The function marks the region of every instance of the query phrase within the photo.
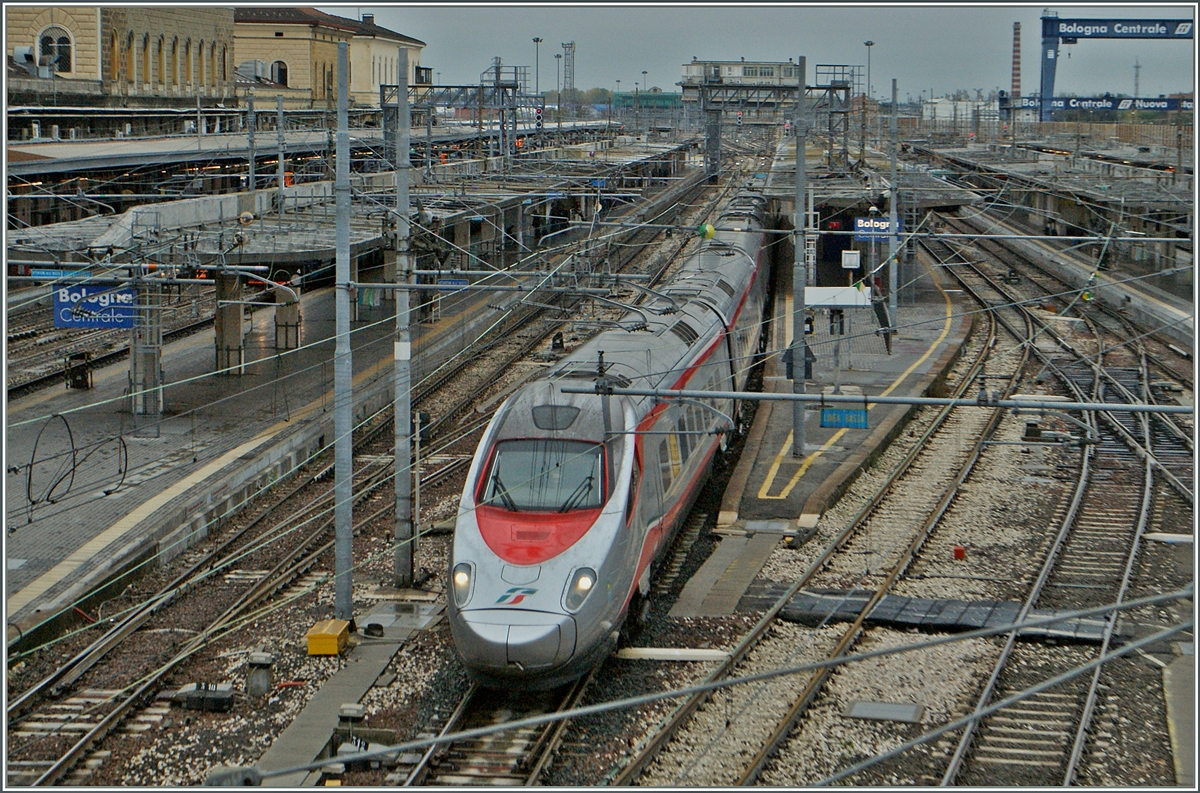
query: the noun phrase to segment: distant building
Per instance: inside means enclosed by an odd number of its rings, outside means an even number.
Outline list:
[[[425,43],[375,24],[373,14],[364,14],[362,22],[328,14],[314,8],[298,7],[248,7],[234,11],[236,56],[241,77],[268,81],[276,87],[286,87],[285,101],[289,107],[336,107],[337,47],[344,40],[349,46],[349,79],[352,104],[360,106],[377,106],[379,102],[379,85],[397,83],[398,48],[402,46],[408,50],[410,84],[431,84],[431,69],[419,67],[419,57]],[[244,83],[240,87],[242,96],[250,86]],[[263,92],[270,94],[274,88],[267,86]]]
[[[663,92],[657,88],[649,91],[639,92],[621,92],[613,94],[613,106],[619,108],[634,108],[675,109],[682,106],[682,99],[681,94]]]
[[[760,85],[793,86],[799,76],[799,67],[790,61],[786,63],[779,62],[729,61],[701,61],[694,58],[691,63],[683,64],[681,85],[683,88],[684,102],[697,101],[697,87],[705,80],[735,85]]]
[[[9,59],[8,104],[77,104],[99,106],[194,106],[198,96],[205,106],[220,103],[234,95],[233,63],[234,29],[233,9],[209,7],[76,7],[6,6],[6,52]]]
[[[798,88],[799,66],[791,62],[726,61],[703,61],[693,58],[693,62],[683,64],[680,85],[682,89],[681,100],[684,106],[696,107],[699,101],[701,85],[720,86],[727,90],[715,90],[711,95],[714,101],[723,107],[724,113],[743,108],[757,119],[770,118],[783,106],[793,106]]]

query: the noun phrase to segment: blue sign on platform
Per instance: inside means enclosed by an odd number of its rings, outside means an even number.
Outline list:
[[[1043,38],[1054,37],[1076,39],[1122,38],[1129,39],[1193,39],[1194,27],[1192,20],[1176,19],[1071,19],[1043,17]]]
[[[1134,110],[1167,111],[1179,110],[1192,111],[1194,107],[1194,101],[1190,99],[1168,98],[1146,98],[1110,97],[1052,97],[1048,103],[1048,110]],[[1020,108],[1035,109],[1039,108],[1039,98],[1035,96],[1021,96],[1020,101]]]
[[[80,278],[89,278],[91,275],[90,271],[50,269],[32,269],[30,273],[33,278],[49,280],[55,280],[70,276]]]
[[[864,408],[827,408],[821,408],[820,415],[820,427],[825,428],[848,428],[863,429],[868,428],[868,411]]]
[[[468,279],[456,279],[444,278],[438,280],[439,291],[456,291],[468,286]]]
[[[885,217],[855,217],[854,221],[855,241],[868,241],[886,238],[892,233],[889,220]],[[897,218],[897,233],[902,233],[903,229],[902,218]]]
[[[120,328],[131,329],[135,326],[136,312],[136,295],[132,289],[119,288],[116,284],[93,284],[65,286],[54,290],[54,327],[61,328],[116,329]]]

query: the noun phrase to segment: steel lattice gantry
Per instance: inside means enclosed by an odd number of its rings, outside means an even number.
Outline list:
[[[409,86],[407,92],[408,101],[416,117],[424,117],[427,136],[431,135],[435,108],[470,109],[475,126],[482,131],[488,122],[488,110],[492,112],[501,129],[500,151],[510,153],[516,138],[516,126],[522,110],[535,111],[544,109],[544,98],[524,93],[522,76],[515,66],[510,76],[497,60],[496,64],[482,75],[479,85]],[[398,85],[380,85],[380,99],[385,155],[390,161],[394,161],[394,136],[387,131],[395,128]],[[427,147],[426,156],[427,167],[432,164],[432,153]]]
[[[828,156],[828,165],[834,173],[850,171],[849,134],[851,106],[850,102],[851,94],[861,92],[861,67],[856,65],[816,64],[816,84],[807,87],[825,92],[817,101],[815,107],[818,119],[813,128],[827,126],[829,139]],[[825,125],[821,124],[821,116],[825,116]]]

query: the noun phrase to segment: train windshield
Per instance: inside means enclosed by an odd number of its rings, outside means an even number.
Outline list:
[[[602,447],[598,444],[576,441],[531,439],[500,441],[496,446],[494,457],[485,481],[481,502],[511,511],[568,512],[574,510],[599,508],[603,502]]]

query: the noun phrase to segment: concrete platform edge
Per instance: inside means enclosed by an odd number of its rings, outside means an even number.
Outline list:
[[[913,414],[915,406],[910,406],[904,410],[894,413],[878,425],[861,445],[827,477],[806,500],[800,516],[821,515],[843,495],[866,468],[885,451],[889,444],[904,428]],[[961,355],[963,341],[969,337],[974,328],[977,315],[971,314],[961,342],[955,344],[951,343],[921,380],[915,396],[941,396],[947,374]]]
[[[127,536],[141,534],[107,556],[105,561],[85,573],[67,589],[43,602],[29,604],[34,610],[14,620],[10,614],[6,634],[6,643],[10,652],[22,650],[24,644],[33,644],[39,636],[59,626],[79,622],[71,607],[92,592],[97,593],[146,559],[157,557],[161,563],[168,561],[207,537],[209,527],[236,514],[245,504],[247,495],[269,485],[272,478],[277,482],[291,476],[318,448],[322,435],[332,436],[332,417],[331,413],[320,418],[298,421],[296,429],[282,440],[256,450],[253,459],[239,466],[228,466],[204,485],[174,499],[127,532]],[[356,394],[355,416],[360,421],[364,413],[379,410],[391,402],[391,380],[384,377]]]

